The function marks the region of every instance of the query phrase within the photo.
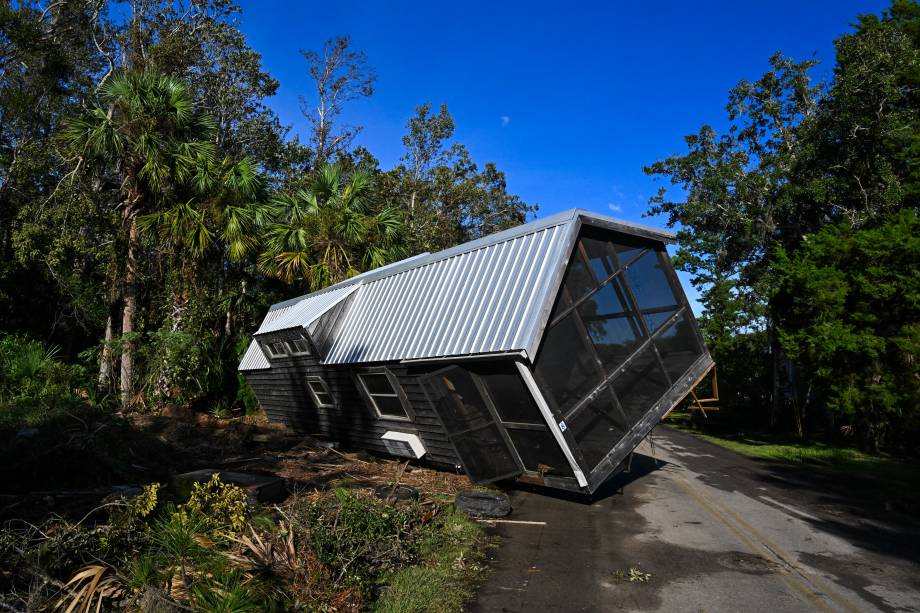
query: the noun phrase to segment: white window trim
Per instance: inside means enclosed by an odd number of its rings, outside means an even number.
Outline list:
[[[327,384],[323,378],[319,376],[307,376],[307,388],[316,408],[331,408],[335,407],[335,403],[334,398]],[[318,383],[322,388],[321,392],[330,398],[330,403],[325,403],[321,402],[316,390],[312,386]]]
[[[398,380],[387,368],[379,368],[377,369],[370,369],[355,373],[361,390],[364,397],[375,413],[378,419],[408,422],[414,421],[414,412],[409,405],[404,391]],[[393,392],[390,394],[371,394],[368,389],[363,378],[364,375],[384,375],[387,379]],[[406,415],[394,415],[381,412],[375,400],[375,396],[388,397],[396,397],[399,401],[402,408]]]
[[[305,337],[301,336],[300,338],[284,341],[289,355],[294,356],[312,355],[309,340]],[[296,341],[300,341],[306,344],[307,349],[304,351],[297,351],[293,344]]]
[[[269,359],[274,359],[288,356],[287,346],[285,342],[281,341],[264,341],[262,346],[266,354]],[[274,346],[280,345],[282,349],[281,352],[276,352],[274,347]]]

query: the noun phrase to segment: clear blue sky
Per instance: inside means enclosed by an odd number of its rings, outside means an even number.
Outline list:
[[[858,13],[880,12],[889,2],[871,0],[732,2],[581,3],[577,2],[424,2],[278,2],[242,1],[241,25],[252,47],[261,52],[268,71],[281,81],[280,91],[270,104],[296,133],[306,133],[306,123],[299,111],[298,96],[311,93],[300,48],[318,49],[332,35],[351,35],[355,47],[365,51],[378,76],[374,97],[351,104],[346,121],[365,126],[358,142],[371,150],[385,170],[399,161],[406,122],[418,104],[446,102],[457,123],[456,140],[467,145],[477,163],[493,161],[507,174],[509,190],[540,206],[539,217],[575,206],[658,226],[662,221],[641,218],[658,184],[642,173],[642,165],[684,150],[682,137],[707,122],[718,129],[724,125],[727,90],[741,79],[755,79],[766,70],[768,58],[778,50],[799,60],[814,57],[822,61],[813,74],[816,79],[829,79],[833,64],[833,39],[848,31]]]

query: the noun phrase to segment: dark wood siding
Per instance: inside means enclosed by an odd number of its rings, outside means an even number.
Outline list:
[[[353,373],[360,372],[362,368],[328,367],[319,364],[314,355],[273,360],[271,368],[243,373],[270,420],[288,425],[298,432],[338,441],[347,447],[363,449],[382,454],[388,453],[380,438],[388,429],[418,434],[427,450],[424,460],[437,464],[453,467],[459,464],[454,448],[448,439],[439,419],[431,407],[418,378],[423,372],[409,370],[401,364],[384,365],[398,378],[415,415],[413,422],[379,419],[358,390]],[[325,380],[335,400],[335,407],[315,408],[306,386],[307,376],[320,376]]]

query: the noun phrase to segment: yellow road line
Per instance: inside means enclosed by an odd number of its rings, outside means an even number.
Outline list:
[[[833,610],[824,599],[829,600],[845,611],[857,612],[861,610],[852,604],[842,595],[838,593],[824,580],[806,571],[799,566],[792,556],[788,554],[725,505],[709,497],[693,484],[682,474],[675,472],[676,481],[698,504],[712,515],[753,551],[763,553],[768,557],[780,562],[788,574],[779,575],[786,584],[802,597],[808,604],[826,611]]]

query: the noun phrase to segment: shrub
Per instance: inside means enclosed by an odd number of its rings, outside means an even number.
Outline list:
[[[56,359],[57,350],[22,336],[0,334],[0,410],[0,436],[23,426],[38,425],[53,415],[56,410],[74,406],[83,402],[74,391],[82,375],[82,370],[79,366],[66,364]]]
[[[322,499],[311,507],[308,518],[312,546],[319,560],[337,571],[336,583],[368,587],[384,573],[413,562],[418,557],[417,530],[421,523],[421,515],[417,505],[395,507],[373,497],[359,495],[340,488],[334,496]]]
[[[194,483],[188,502],[178,509],[177,514],[181,521],[186,522],[190,521],[194,518],[201,518],[203,529],[210,532],[219,531],[227,531],[238,532],[244,528],[247,522],[247,502],[245,492],[238,486],[221,482],[216,472],[207,483]]]

